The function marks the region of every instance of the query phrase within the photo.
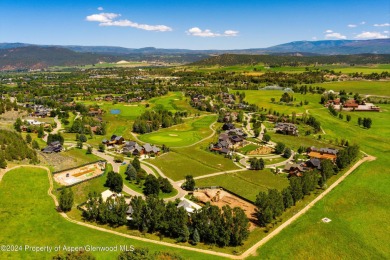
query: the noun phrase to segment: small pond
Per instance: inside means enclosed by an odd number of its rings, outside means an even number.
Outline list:
[[[111,112],[110,113],[115,115],[120,114],[121,111],[118,109],[113,109],[109,111]]]

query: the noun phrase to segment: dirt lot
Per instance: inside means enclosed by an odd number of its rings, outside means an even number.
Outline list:
[[[65,170],[59,173],[54,174],[54,180],[60,184],[63,185],[67,186],[93,178],[103,173],[105,167],[104,163],[95,163],[69,170]]]
[[[231,208],[238,207],[242,208],[245,212],[246,215],[250,221],[251,224],[250,229],[251,231],[255,226],[253,213],[254,215],[256,206],[248,202],[241,199],[236,196],[221,189],[206,189],[204,190],[200,190],[193,192],[193,196],[197,198],[200,202],[205,203],[210,202],[210,204],[215,205],[221,208],[225,205],[229,205]]]
[[[261,155],[268,154],[272,153],[273,149],[267,146],[262,146],[260,147],[255,150],[248,152],[248,155]]]

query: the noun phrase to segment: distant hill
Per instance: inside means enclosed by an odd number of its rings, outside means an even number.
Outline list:
[[[176,49],[165,49],[150,47],[136,49],[111,46],[89,46],[69,45],[65,46],[45,45],[37,45],[25,43],[0,43],[0,70],[7,70],[22,69],[26,68],[33,69],[45,68],[51,66],[68,66],[92,64],[102,61],[108,62],[121,60],[136,61],[148,61],[176,63],[187,63],[200,62],[196,64],[223,64],[227,65],[238,64],[248,64],[262,62],[269,64],[282,64],[298,62],[305,63],[311,63],[315,62],[326,63],[387,63],[387,56],[375,55],[359,55],[363,53],[370,54],[390,54],[390,39],[376,39],[374,40],[337,40],[315,41],[300,41],[283,44],[267,48],[260,48],[236,50],[198,50]],[[260,57],[240,56],[226,56],[221,54],[264,54]],[[349,57],[341,56],[351,54],[360,54]],[[333,58],[320,58],[331,54]],[[223,56],[216,57],[218,54]]]
[[[65,66],[84,65],[97,63],[100,61],[117,61],[113,56],[106,56],[88,53],[78,53],[65,48],[53,47],[48,47],[28,46],[24,47],[3,49],[0,50],[0,70],[32,69],[40,69],[52,66]]]
[[[222,55],[210,57],[206,59],[193,63],[190,65],[205,66],[211,66],[218,65],[222,66],[245,65],[249,65],[261,63],[280,66],[285,65],[306,65],[318,63],[321,64],[338,64],[342,63],[353,64],[390,63],[390,54],[371,54],[349,55],[314,56],[294,56],[262,55],[234,54],[222,54]]]
[[[306,52],[313,53],[330,55],[345,54],[358,54],[365,53],[386,54],[390,54],[390,39],[378,39],[374,40],[335,40],[313,41],[300,41],[283,44],[267,48],[267,52]]]

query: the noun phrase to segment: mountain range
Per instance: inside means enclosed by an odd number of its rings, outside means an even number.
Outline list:
[[[141,48],[129,48],[110,46],[91,46],[69,45],[40,45],[24,43],[0,43],[0,70],[9,70],[29,68],[45,68],[51,66],[68,66],[92,64],[102,61],[109,62],[113,62],[121,60],[138,61],[159,61],[185,63],[189,63],[199,61],[216,55],[227,54],[255,54],[285,56],[311,56],[365,54],[390,54],[390,39],[377,39],[373,40],[334,40],[312,41],[299,41],[287,43],[266,48],[239,49],[233,50],[199,50],[177,49],[164,49],[151,47]]]

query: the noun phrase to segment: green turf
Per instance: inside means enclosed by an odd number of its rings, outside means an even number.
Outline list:
[[[0,227],[1,231],[0,242],[1,245],[16,245],[47,246],[54,247],[60,245],[72,246],[76,247],[89,245],[96,246],[101,246],[132,245],[136,247],[147,247],[152,251],[164,251],[175,252],[187,259],[210,259],[209,255],[199,253],[180,249],[170,248],[158,245],[121,237],[74,224],[67,221],[59,215],[55,209],[53,200],[48,196],[47,191],[49,187],[48,179],[46,171],[40,169],[28,168],[21,168],[12,171],[6,174],[0,184]],[[0,259],[50,259],[56,252],[31,252],[22,250],[17,252],[8,252],[0,251]],[[111,252],[91,252],[98,259],[115,259],[119,254],[118,250]],[[213,259],[218,257],[212,256]]]
[[[198,118],[188,120],[184,123],[168,128],[161,129],[158,131],[138,136],[141,141],[160,145],[164,144],[170,147],[174,147],[187,146],[192,144],[210,135],[212,132],[209,127],[216,120],[216,116],[211,115]]]
[[[239,149],[239,153],[240,152],[245,154],[251,151],[255,150],[261,146],[259,146],[251,143]]]
[[[221,186],[254,202],[256,199],[256,195],[261,191],[266,191],[269,189],[275,188],[281,190],[288,186],[288,180],[284,175],[278,176],[269,171],[271,170],[267,169],[262,171],[247,171],[232,173],[205,178],[196,180],[196,187],[209,186]]]

